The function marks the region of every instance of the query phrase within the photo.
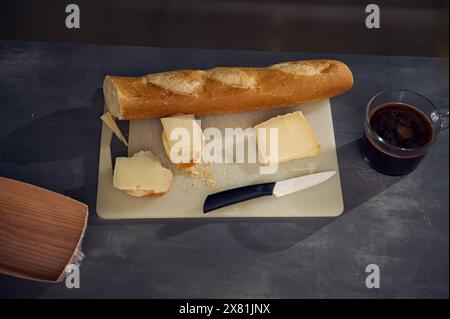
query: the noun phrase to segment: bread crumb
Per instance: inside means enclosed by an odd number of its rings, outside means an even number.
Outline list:
[[[206,185],[211,187],[216,186],[216,182],[213,175],[205,169],[197,166],[194,166],[184,170],[188,175],[188,176],[196,178],[203,180]]]

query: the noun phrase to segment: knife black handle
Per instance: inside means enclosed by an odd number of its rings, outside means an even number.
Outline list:
[[[205,213],[227,206],[244,201],[255,198],[263,196],[272,195],[275,184],[275,182],[271,182],[269,183],[260,184],[245,186],[241,187],[227,190],[209,195],[207,197],[204,202],[203,211]]]

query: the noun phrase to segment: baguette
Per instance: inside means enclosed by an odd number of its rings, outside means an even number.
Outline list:
[[[333,60],[306,60],[280,63],[263,68],[233,67],[219,67],[208,70],[182,70],[157,73],[139,77],[106,76],[103,85],[104,95],[109,112],[117,118],[127,120],[160,118],[180,113],[200,115],[223,114],[253,111],[316,101],[342,94],[351,88],[353,84],[353,75],[349,68],[342,62]]]

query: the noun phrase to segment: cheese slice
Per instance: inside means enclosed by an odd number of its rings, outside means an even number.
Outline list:
[[[100,117],[105,124],[107,125],[120,141],[122,141],[127,147],[128,145],[128,143],[126,139],[118,126],[116,122],[112,116],[109,112],[107,112]]]
[[[204,143],[204,138],[201,127],[195,119],[193,113],[188,115],[179,115],[163,118],[161,120],[163,127],[163,132],[162,137],[164,148],[172,163],[178,164],[189,163],[197,163],[201,161],[201,156]],[[186,139],[178,135],[182,132],[188,134]],[[173,131],[177,129],[182,129],[178,131]],[[185,153],[183,157],[183,149]]]
[[[118,189],[126,191],[130,195],[138,197],[154,195],[155,196],[163,194],[169,190],[173,177],[172,172],[168,169],[164,168],[155,156],[150,151],[141,151],[128,158],[126,157],[120,157],[116,158],[113,180],[113,186]]]
[[[259,124],[255,126],[258,150],[264,164],[277,164],[289,161],[318,155],[321,149],[317,139],[312,129],[300,110],[295,112],[275,117],[265,122]],[[270,145],[270,129],[277,129],[277,139],[272,140],[279,145]],[[271,154],[271,150],[278,150],[278,154]]]

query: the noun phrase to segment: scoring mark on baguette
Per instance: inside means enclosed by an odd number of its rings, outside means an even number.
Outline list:
[[[183,70],[179,71],[175,71],[165,72],[147,75],[146,78],[147,82],[160,87],[174,93],[185,95],[196,95],[203,87],[205,80],[204,71],[198,70]]]
[[[237,68],[233,67],[223,68],[219,67],[206,71],[206,76],[224,85],[230,86],[232,87],[250,89],[258,87],[258,81],[256,76],[249,71],[241,68]]]
[[[285,62],[273,65],[268,67],[270,69],[274,69],[295,75],[306,76],[312,76],[321,74],[326,73],[327,69],[330,68],[331,64],[327,62],[315,63],[311,63],[303,61],[294,61],[290,62]]]

